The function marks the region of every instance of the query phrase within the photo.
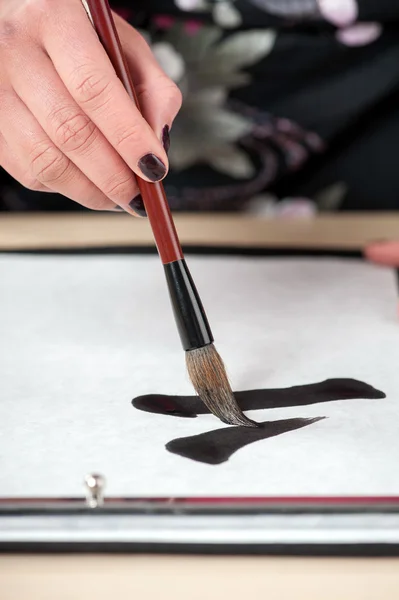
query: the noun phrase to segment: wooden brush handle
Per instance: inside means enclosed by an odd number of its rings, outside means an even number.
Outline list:
[[[183,254],[171,213],[162,182],[150,183],[136,176],[138,184],[144,203],[162,263],[167,264],[183,258]],[[130,97],[137,107],[141,111],[124,55],[109,4],[107,0],[86,0],[92,21],[99,38],[117,74]]]

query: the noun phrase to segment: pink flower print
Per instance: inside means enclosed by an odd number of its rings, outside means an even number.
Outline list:
[[[194,35],[200,30],[203,25],[201,21],[190,19],[191,20],[187,20],[184,24],[184,29],[188,35]]]
[[[314,217],[317,213],[317,206],[313,201],[307,198],[286,198],[277,204],[276,209],[276,216],[286,219],[305,219]]]
[[[133,13],[131,9],[120,8],[116,7],[115,11],[119,16],[128,21],[131,17],[132,17]]]
[[[351,25],[358,17],[358,8],[356,0],[318,0],[319,10],[325,19],[334,25],[341,28]]]
[[[161,30],[167,30],[171,28],[174,24],[176,19],[173,17],[168,15],[164,15],[160,14],[162,15],[157,15],[153,17],[153,22],[156,27]]]
[[[344,29],[339,30],[336,34],[336,38],[342,43],[348,46],[361,46],[369,44],[375,41],[381,35],[382,29],[381,24],[372,22],[366,23],[361,23],[359,22],[352,26]]]

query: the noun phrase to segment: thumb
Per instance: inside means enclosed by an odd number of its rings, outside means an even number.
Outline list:
[[[140,105],[142,114],[164,146],[167,152],[169,145],[169,131],[182,103],[182,95],[176,84],[167,76],[158,63],[150,47],[141,35],[123,19],[116,15],[115,21]]]

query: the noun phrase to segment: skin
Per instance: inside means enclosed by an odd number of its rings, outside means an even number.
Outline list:
[[[33,190],[57,192],[93,210],[115,210],[118,206],[135,215],[128,203],[139,194],[135,174],[147,179],[141,172],[138,163],[142,156],[152,153],[168,167],[168,159],[161,142],[163,127],[171,125],[181,105],[181,92],[160,68],[147,44],[140,34],[119,16],[114,15],[117,27],[143,112],[143,117],[133,104],[116,75],[79,0],[0,0],[0,165],[25,187]]]
[[[392,241],[390,242],[385,242],[375,243],[368,246],[365,251],[365,256],[372,262],[377,264],[399,268],[399,242]]]

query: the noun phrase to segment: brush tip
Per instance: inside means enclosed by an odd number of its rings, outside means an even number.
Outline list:
[[[190,350],[186,352],[186,362],[189,375],[197,394],[211,412],[223,422],[230,425],[250,427],[257,427],[260,425],[244,415],[237,402],[232,391],[226,372],[224,364],[219,354],[212,343],[201,348]]]

